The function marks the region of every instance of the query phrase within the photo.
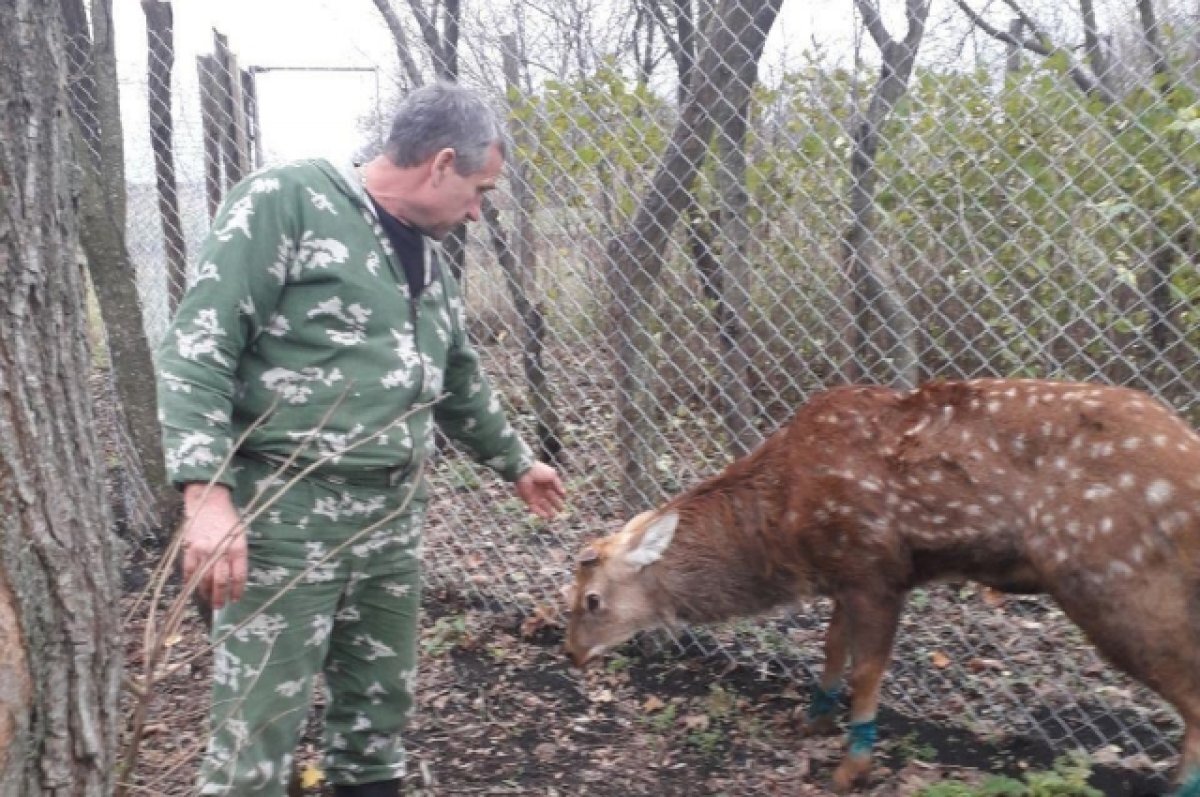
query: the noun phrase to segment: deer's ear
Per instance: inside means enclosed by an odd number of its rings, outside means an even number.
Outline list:
[[[653,519],[632,537],[626,556],[628,562],[639,569],[655,562],[662,556],[672,541],[679,518],[677,512],[670,512]]]

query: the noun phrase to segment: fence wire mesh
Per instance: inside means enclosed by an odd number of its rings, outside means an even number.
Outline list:
[[[488,89],[507,112],[512,142],[509,172],[489,219],[468,233],[463,281],[474,340],[527,440],[560,455],[572,506],[564,520],[534,523],[507,490],[448,448],[435,473],[426,553],[429,581],[494,604],[553,608],[581,540],[615,530],[626,516],[714,472],[778,427],[814,390],[852,380],[905,384],[937,377],[1038,376],[1125,384],[1149,390],[1195,421],[1200,417],[1200,242],[1195,221],[1200,205],[1200,19],[1194,7],[1144,0],[1134,6],[1073,3],[918,2],[843,6],[845,36],[799,41],[776,19],[768,37],[760,5],[723,0],[682,18],[655,2],[612,3],[625,14],[552,18],[522,1],[466,17],[461,40],[474,65],[460,79]],[[1157,698],[1107,667],[1075,628],[1047,600],[998,596],[971,584],[921,589],[910,600],[885,688],[893,708],[988,734],[1027,733],[1125,765],[1162,766],[1174,751],[1175,718]],[[146,334],[157,343],[205,232],[212,203],[240,173],[265,163],[255,72],[221,49],[174,60],[168,102],[153,78],[167,69],[152,30],[149,58],[121,75],[128,179],[128,249],[137,269]],[[776,617],[690,632],[674,641],[680,648],[752,662],[767,672],[806,680],[819,664],[820,634],[829,608],[819,601]],[[698,134],[705,158],[694,175],[678,172],[687,129]],[[155,157],[172,157],[176,180],[169,202],[155,185]],[[363,120],[359,156],[378,146],[379,116]],[[372,65],[397,76],[388,86],[412,84],[393,52]],[[681,70],[702,91],[679,93]],[[653,213],[674,200],[678,217]]]

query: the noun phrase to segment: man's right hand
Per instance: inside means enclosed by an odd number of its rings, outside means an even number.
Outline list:
[[[201,577],[197,585],[198,594],[213,608],[218,609],[241,598],[246,581],[248,557],[245,531],[233,502],[229,488],[216,483],[209,488],[206,484],[192,483],[184,487],[184,527],[182,573],[185,583],[210,560],[215,560]]]

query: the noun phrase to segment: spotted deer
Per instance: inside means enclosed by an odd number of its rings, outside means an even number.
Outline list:
[[[716,622],[766,611],[810,596],[830,596],[834,607],[824,644],[825,666],[808,712],[806,731],[831,731],[847,664],[851,697],[848,752],[834,773],[833,786],[845,792],[869,774],[879,691],[906,595],[914,587],[931,581],[972,580],[1009,593],[1048,593],[1110,661],[1160,694],[1178,709],[1186,726],[1178,774],[1181,795],[1200,795],[1200,436],[1174,412],[1144,393],[1119,387],[1032,380],[981,379],[961,382],[934,382],[905,393],[882,387],[842,387],[817,395],[758,449],[660,507],[631,519],[621,531],[591,544],[581,552],[568,598],[567,650],[580,667],[644,628]]]

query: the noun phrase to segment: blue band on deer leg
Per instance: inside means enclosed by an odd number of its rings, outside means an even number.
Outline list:
[[[1194,770],[1185,778],[1181,779],[1181,783],[1178,789],[1172,793],[1172,797],[1200,797],[1200,770]]]
[[[875,720],[867,720],[860,722],[850,722],[849,727],[849,753],[853,756],[870,756],[877,740],[878,732]]]
[[[837,711],[842,695],[842,686],[838,683],[826,691],[819,683],[812,686],[810,703],[805,716],[810,720],[830,715]]]

